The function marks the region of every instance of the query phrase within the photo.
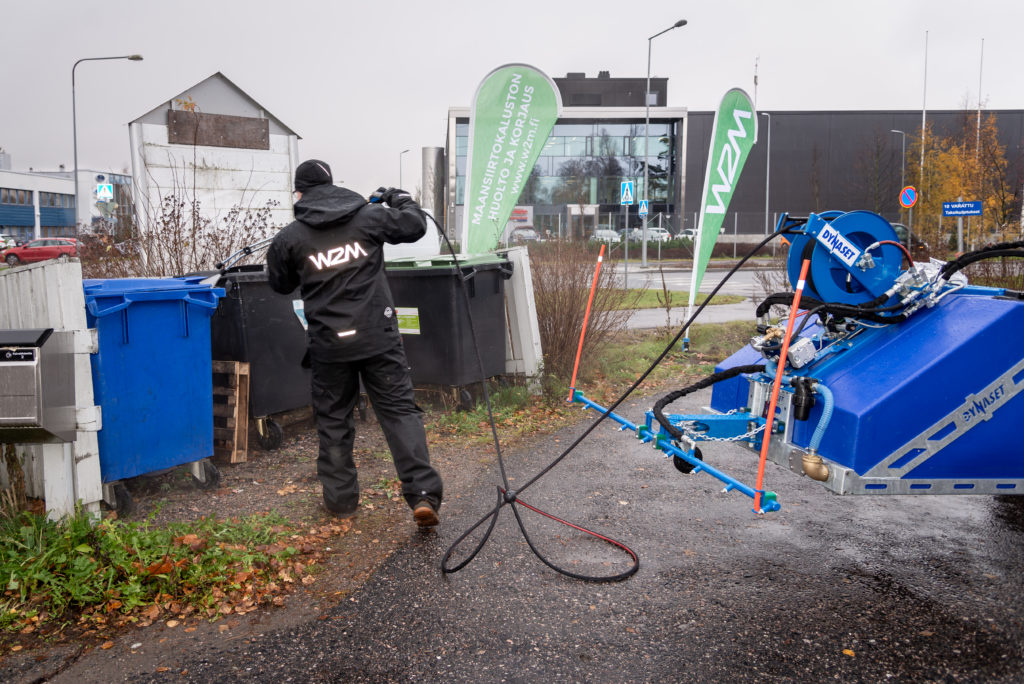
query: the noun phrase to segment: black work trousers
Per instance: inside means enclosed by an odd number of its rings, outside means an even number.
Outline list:
[[[399,345],[372,357],[353,361],[331,360],[311,350],[312,378],[312,401],[320,442],[317,472],[322,485],[325,504],[330,511],[341,512],[355,509],[359,498],[359,485],[353,455],[355,432],[353,412],[359,395],[361,378],[389,447],[406,502],[411,506],[425,498],[438,508],[443,497],[443,488],[440,476],[430,463],[421,408],[415,403],[412,383],[403,347]]]

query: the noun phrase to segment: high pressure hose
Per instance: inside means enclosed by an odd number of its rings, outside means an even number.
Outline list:
[[[595,582],[617,581],[628,578],[639,569],[639,559],[635,552],[620,542],[542,511],[518,499],[515,492],[511,491],[501,451],[482,359],[467,289],[458,258],[445,232],[431,214],[421,209],[424,215],[432,221],[442,236],[452,257],[457,272],[465,305],[486,404],[489,422],[503,484],[497,487],[497,502],[492,511],[478,521],[453,543],[442,559],[441,568],[444,573],[455,573],[470,563],[483,547],[496,525],[498,513],[504,505],[510,504],[518,526],[525,540],[535,555],[545,564],[557,572],[576,579]],[[535,546],[516,507],[517,503],[541,515],[599,539],[626,552],[633,560],[632,566],[624,572],[609,576],[588,576],[563,569],[550,562]],[[453,567],[448,567],[447,562],[456,547],[489,518],[490,522],[479,544],[465,560]]]
[[[580,444],[620,405],[633,393],[676,346],[688,328],[725,284],[744,264],[773,239],[785,234],[797,233],[799,225],[787,225],[765,238],[748,253],[742,257],[703,301],[661,353],[624,393],[617,399],[560,454],[516,491],[512,490],[506,474],[495,425],[472,315],[468,317],[480,371],[491,429],[503,484],[497,487],[497,499],[494,507],[456,539],[443,556],[441,563],[442,573],[454,573],[467,566],[484,547],[495,527],[498,514],[505,505],[510,505],[520,530],[531,549],[541,562],[557,572],[572,578],[593,582],[609,582],[623,580],[633,575],[639,568],[639,557],[625,545],[594,532],[541,512],[521,501],[521,494],[558,465]],[[542,555],[530,539],[516,505],[518,504],[598,538],[625,551],[633,560],[632,566],[624,572],[608,576],[593,576],[572,572],[556,565]],[[466,558],[450,567],[449,562],[457,547],[475,531],[489,521],[487,528],[479,542]],[[424,210],[424,214],[434,222],[445,241],[457,268],[461,272],[455,252],[444,231],[433,217]],[[468,294],[463,281],[462,290],[468,312],[469,310]]]

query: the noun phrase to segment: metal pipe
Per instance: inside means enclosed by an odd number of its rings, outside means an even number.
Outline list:
[[[648,46],[647,75],[646,81],[645,96],[645,136],[644,159],[644,180],[643,199],[649,203],[648,185],[649,181],[649,120],[650,98],[650,81],[651,47],[653,39],[675,28],[687,25],[687,20],[681,19],[670,27],[648,38]],[[648,228],[647,213],[642,218],[642,252],[641,267],[647,267],[647,238]]]
[[[76,106],[75,83],[75,70],[80,63],[86,61],[92,61],[115,60],[124,59],[132,61],[142,61],[143,57],[138,54],[92,58],[83,58],[76,61],[73,66],[72,71],[73,119],[73,159],[74,191],[75,195],[74,200],[75,232],[76,236],[78,232],[79,192],[78,173],[77,138]]]

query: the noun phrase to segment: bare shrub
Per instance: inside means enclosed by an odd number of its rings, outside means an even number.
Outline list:
[[[770,263],[765,268],[754,271],[755,290],[752,295],[755,302],[760,303],[768,296],[775,293],[792,291],[787,272],[787,260],[788,252],[779,250],[771,259]],[[770,316],[777,317],[786,315],[787,309],[781,306],[774,306],[769,312]]]
[[[530,255],[538,322],[545,361],[545,370],[548,374],[565,379],[570,379],[582,328],[599,250],[597,246],[579,242],[553,241],[530,246]],[[617,261],[605,261],[602,265],[589,318],[582,352],[585,357],[601,346],[614,334],[623,331],[638,302],[641,292],[630,293],[616,286]]]
[[[271,209],[278,204],[269,200],[265,206],[254,209],[235,205],[218,223],[202,215],[199,200],[187,200],[178,194],[163,197],[157,212],[150,213],[150,224],[143,231],[131,226],[128,239],[118,242],[111,232],[101,231],[84,238],[80,251],[84,278],[170,277],[214,270],[217,263],[236,251],[273,235],[279,227],[270,223]]]

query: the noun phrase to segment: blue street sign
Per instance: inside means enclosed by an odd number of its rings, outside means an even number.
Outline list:
[[[959,202],[943,202],[943,216],[969,216],[982,215],[982,201],[961,201]]]
[[[620,198],[620,205],[632,205],[634,202],[634,181],[621,181]]]
[[[638,212],[641,217],[648,215],[648,200],[642,200],[639,205],[639,210]]]

